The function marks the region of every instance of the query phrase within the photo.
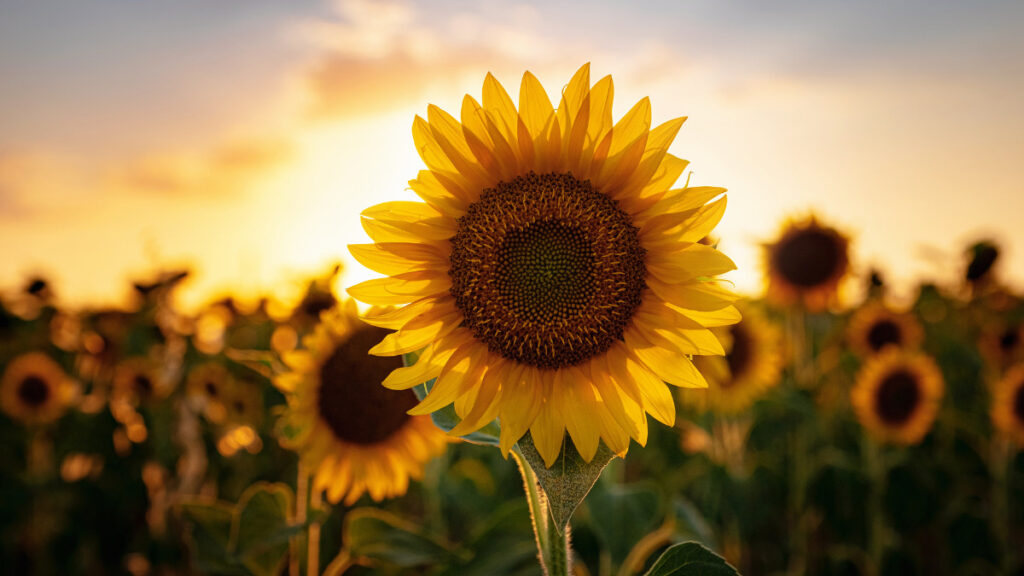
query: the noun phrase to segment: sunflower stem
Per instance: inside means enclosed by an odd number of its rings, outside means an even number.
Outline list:
[[[314,522],[309,525],[308,532],[307,567],[307,576],[319,576],[319,564],[320,546],[321,526],[319,522]],[[322,491],[311,489],[309,496],[309,507],[316,512],[320,509],[322,502]]]
[[[307,467],[300,459],[297,468],[295,508],[294,516],[296,525],[306,522],[306,518],[308,495],[309,475]],[[289,565],[289,576],[300,576],[301,566],[301,552],[303,535],[300,533],[293,537],[290,542]]]
[[[1011,522],[1010,501],[1011,495],[1008,480],[1012,451],[1006,438],[998,438],[992,443],[990,461],[991,473],[993,484],[992,511],[993,532],[1003,550],[1001,567],[1004,573],[1009,574],[1015,564],[1016,551],[1011,540]]]
[[[568,523],[561,531],[557,530],[548,510],[544,495],[533,470],[518,448],[514,447],[511,453],[518,466],[524,482],[524,491],[529,507],[532,525],[538,550],[538,556],[545,576],[570,576],[570,567],[569,544],[570,540]]]
[[[871,563],[871,570],[868,574],[880,574],[882,562],[886,546],[886,528],[883,513],[883,499],[887,481],[888,472],[879,452],[879,448],[873,440],[865,435],[862,439],[862,454],[865,469],[868,475],[870,492],[868,505],[867,534],[868,557]]]

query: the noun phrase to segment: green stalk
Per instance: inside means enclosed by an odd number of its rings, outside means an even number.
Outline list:
[[[569,525],[564,526],[561,531],[557,530],[549,514],[544,495],[540,488],[535,474],[529,464],[516,446],[511,452],[518,466],[524,482],[524,491],[527,499],[542,569],[545,576],[569,576],[571,568],[569,549]]]
[[[883,515],[883,498],[888,473],[879,453],[879,448],[872,439],[864,435],[862,439],[862,453],[865,467],[869,480],[870,492],[868,506],[867,528],[868,532],[868,554],[872,567],[872,574],[879,574],[886,546],[885,537],[886,526]]]

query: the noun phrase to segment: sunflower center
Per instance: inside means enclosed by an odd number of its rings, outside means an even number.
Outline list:
[[[45,380],[37,376],[28,376],[22,380],[17,390],[18,397],[26,406],[37,407],[43,405],[48,399],[50,395],[50,389]]]
[[[753,344],[751,336],[749,332],[744,325],[741,323],[731,326],[732,343],[732,347],[726,357],[731,376],[728,382],[727,386],[731,385],[741,375],[749,368],[753,355]]]
[[[581,181],[568,174],[529,174],[484,190],[479,198],[458,221],[450,258],[451,293],[464,318],[464,325],[493,352],[514,361],[544,369],[555,369],[575,365],[607,350],[622,334],[640,302],[645,283],[644,251],[630,218],[613,199],[594,189],[589,181]]]
[[[1014,397],[1013,412],[1019,422],[1024,422],[1024,383],[1018,385]]]
[[[148,376],[139,374],[135,376],[133,380],[133,388],[138,395],[143,398],[149,397],[152,393],[154,388],[152,380]]]
[[[999,346],[1002,351],[1006,352],[1010,352],[1018,345],[1020,338],[1020,332],[1016,329],[1007,329],[999,336]]]
[[[902,340],[902,334],[899,325],[890,320],[881,320],[872,325],[867,335],[867,339],[870,347],[873,351],[879,351],[889,345],[900,345]]]
[[[903,370],[899,370],[888,375],[881,383],[876,393],[876,403],[878,416],[886,423],[892,425],[898,425],[906,422],[918,406],[921,396],[917,379],[914,374]]]
[[[400,357],[385,358],[368,355],[369,349],[389,333],[384,329],[367,326],[360,328],[336,348],[319,369],[320,385],[318,397],[318,411],[328,426],[339,439],[361,445],[371,445],[385,440],[404,426],[410,417],[406,412],[418,402],[412,390],[394,391],[385,388],[380,384],[393,369],[403,366]]]
[[[812,288],[823,284],[835,275],[842,264],[842,248],[835,237],[824,230],[806,229],[795,233],[782,239],[773,252],[772,261],[773,267],[790,283],[800,288]]]

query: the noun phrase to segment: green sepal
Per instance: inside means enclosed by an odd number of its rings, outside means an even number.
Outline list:
[[[523,456],[533,471],[545,495],[547,507],[557,530],[561,534],[575,511],[594,485],[603,470],[615,455],[602,441],[593,457],[589,463],[583,460],[572,441],[567,435],[563,437],[563,445],[558,457],[550,468],[546,467],[543,459],[535,447],[531,434],[528,433],[519,440],[517,445]]]

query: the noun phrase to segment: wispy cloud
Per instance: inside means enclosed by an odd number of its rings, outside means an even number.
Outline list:
[[[115,169],[112,180],[119,188],[131,191],[154,192],[168,194],[209,194],[222,195],[235,193],[273,169],[281,167],[295,156],[295,147],[288,139],[281,137],[265,137],[231,142],[199,154],[161,154],[138,159]]]
[[[313,114],[320,117],[361,115],[385,110],[420,100],[433,87],[448,85],[470,73],[477,75],[483,70],[519,69],[526,65],[534,66],[565,58],[564,46],[561,52],[536,28],[541,17],[533,8],[515,5],[502,7],[499,15],[476,6],[447,12],[442,20],[419,11],[413,3],[399,1],[341,0],[336,3],[337,19],[309,23],[306,28],[309,37],[325,51],[311,68],[308,77]]]

